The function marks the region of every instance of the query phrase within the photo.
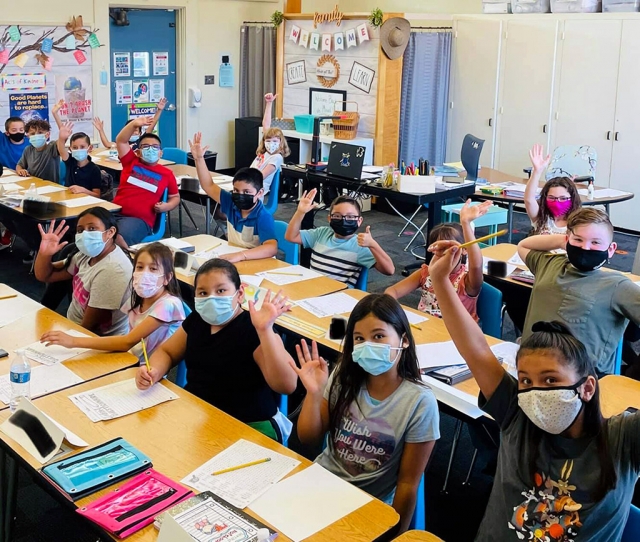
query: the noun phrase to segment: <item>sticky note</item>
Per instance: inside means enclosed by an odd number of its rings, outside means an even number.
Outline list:
[[[74,51],[73,55],[78,63],[79,64],[83,64],[87,59],[87,58],[84,53],[80,50],[75,50],[77,51]]]
[[[76,48],[76,40],[74,35],[72,34],[65,39],[65,48],[68,49],[72,50]]]
[[[9,50],[7,49],[2,49],[4,50],[0,50],[0,64],[5,64],[8,62],[9,58]]]
[[[45,38],[42,42],[41,47],[41,51],[44,53],[49,53],[52,51],[53,45],[53,40],[50,38]]]
[[[88,37],[88,42],[91,48],[96,48],[100,47],[100,43],[98,37],[93,33]]]
[[[28,54],[24,53],[19,54],[14,60],[14,63],[21,68],[25,66],[29,58]]]
[[[15,26],[10,26],[8,30],[11,41],[16,42],[20,40],[21,35],[19,30],[17,26],[13,25]]]

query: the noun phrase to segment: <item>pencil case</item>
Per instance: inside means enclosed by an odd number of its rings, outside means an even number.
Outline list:
[[[499,187],[494,187],[488,186],[490,187],[483,187],[480,189],[482,193],[493,195],[498,195],[502,193],[503,189]]]
[[[87,506],[76,509],[78,513],[99,525],[112,534],[120,538],[124,538],[152,523],[155,516],[168,509],[192,495],[192,491],[178,484],[172,480],[152,469],[148,469],[120,487],[93,502]]]
[[[43,474],[74,501],[151,467],[151,459],[120,437],[106,443],[73,456],[50,464],[42,469]]]

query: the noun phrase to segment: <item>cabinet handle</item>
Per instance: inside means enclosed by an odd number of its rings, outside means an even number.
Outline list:
[[[619,132],[615,132],[615,133],[614,137],[615,141],[619,141]]]
[[[492,126],[492,120],[494,119],[490,118],[488,122],[488,124],[491,128]]]
[[[606,139],[609,140],[611,140],[611,133],[612,133],[611,131],[607,131]]]
[[[547,131],[547,124],[544,124],[542,129],[543,133],[545,133],[546,135]]]

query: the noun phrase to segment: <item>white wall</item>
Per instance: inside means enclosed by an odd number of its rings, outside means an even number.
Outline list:
[[[302,9],[304,13],[317,11],[321,12],[330,11],[337,3],[341,11],[345,13],[358,12],[370,13],[376,6],[385,12],[426,13],[446,13],[457,14],[480,13],[482,9],[482,0],[377,0],[373,2],[369,0],[302,0]]]

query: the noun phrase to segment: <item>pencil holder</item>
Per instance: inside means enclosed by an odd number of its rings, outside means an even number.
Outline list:
[[[494,260],[487,261],[487,274],[494,277],[503,278],[507,276],[507,266],[506,262]]]

